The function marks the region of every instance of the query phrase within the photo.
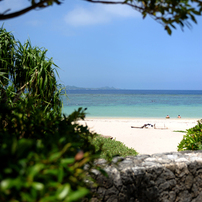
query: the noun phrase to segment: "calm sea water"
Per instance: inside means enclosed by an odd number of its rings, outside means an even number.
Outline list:
[[[178,114],[183,118],[202,118],[202,90],[198,91],[184,90],[72,90],[67,92],[68,97],[63,97],[63,113],[69,114],[79,107],[87,108],[87,117],[131,117],[129,118],[141,117],[162,118],[168,115],[172,118],[177,118]]]

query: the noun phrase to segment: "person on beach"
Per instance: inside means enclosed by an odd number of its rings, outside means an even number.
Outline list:
[[[166,117],[168,120],[170,118],[168,114]]]
[[[181,118],[180,114],[179,116],[178,114],[178,118]]]

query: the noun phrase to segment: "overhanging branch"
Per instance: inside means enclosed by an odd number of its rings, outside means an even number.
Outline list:
[[[5,12],[2,14],[0,14],[0,20],[10,19],[16,17],[17,17],[26,13],[34,9],[39,7],[40,8],[44,8],[48,6],[44,5],[46,3],[52,2],[55,0],[42,0],[44,1],[40,1],[39,3],[34,4],[31,6],[26,8],[19,11],[8,14],[5,14]],[[60,4],[59,2],[58,4]]]

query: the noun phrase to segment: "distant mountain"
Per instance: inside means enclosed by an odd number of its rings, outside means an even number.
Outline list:
[[[119,90],[117,88],[111,87],[105,86],[107,87],[95,88],[86,88],[73,86],[67,85],[66,88],[66,90]]]

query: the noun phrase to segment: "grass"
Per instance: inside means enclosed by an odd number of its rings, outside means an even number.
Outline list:
[[[122,143],[122,142],[114,140],[113,138],[112,140],[109,138],[105,138],[98,135],[93,140],[92,138],[92,143],[96,148],[98,151],[100,143],[102,146],[102,148],[100,158],[108,159],[110,160],[115,156],[120,156],[124,157],[129,156],[136,156],[138,154],[134,149],[130,148],[129,148]]]
[[[172,131],[175,132],[187,133],[187,131],[177,130]]]

